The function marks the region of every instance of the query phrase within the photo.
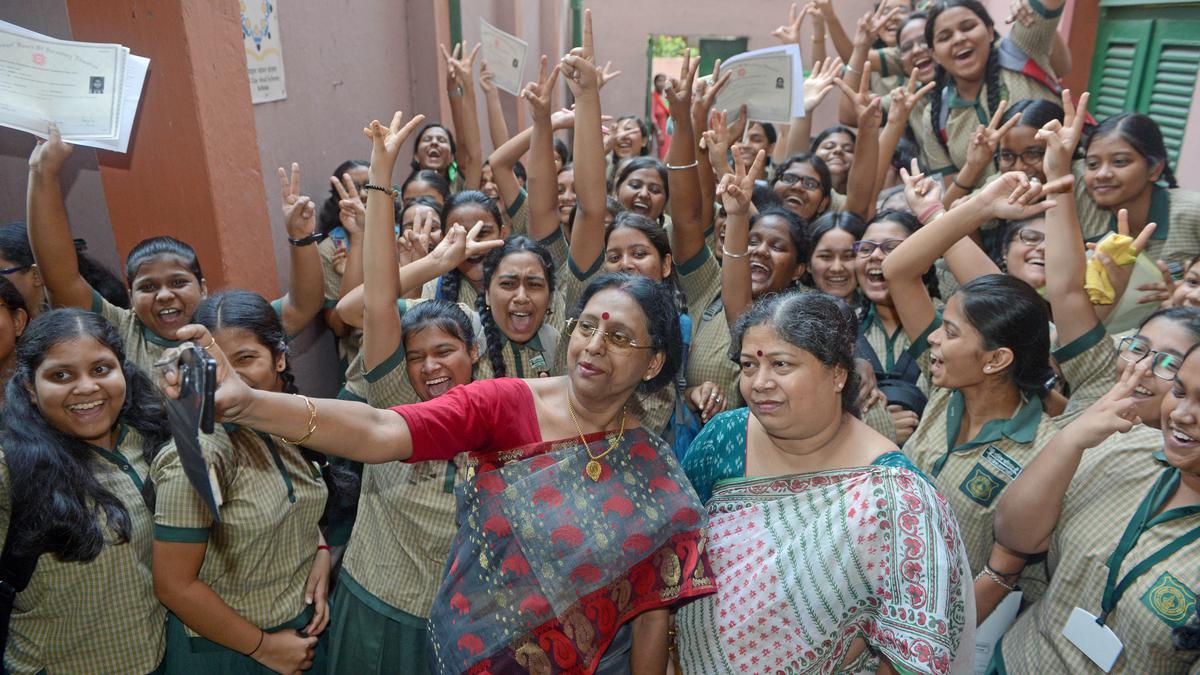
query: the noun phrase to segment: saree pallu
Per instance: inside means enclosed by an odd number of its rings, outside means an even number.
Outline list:
[[[601,458],[601,478],[593,482],[584,472],[590,456],[579,441],[544,442],[510,450],[469,455],[464,468],[467,479],[458,489],[459,529],[453,542],[444,580],[431,610],[432,671],[439,673],[588,673],[594,670],[621,625],[644,611],[671,606],[686,598],[713,592],[715,586],[705,557],[704,509],[669,447],[639,428],[625,433],[618,447]],[[604,433],[586,437],[593,449],[607,447]]]
[[[708,504],[710,562],[717,576],[717,593],[686,605],[677,613],[678,651],[686,675],[730,673],[816,673],[874,671],[873,656],[885,657],[902,673],[968,673],[974,653],[974,599],[967,558],[950,508],[925,479],[904,468],[872,466],[791,476],[726,480],[718,483]],[[864,637],[869,649],[846,663],[852,641]]]

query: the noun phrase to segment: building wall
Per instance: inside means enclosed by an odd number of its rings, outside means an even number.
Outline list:
[[[62,171],[61,179],[68,215],[75,236],[87,239],[89,254],[118,272],[121,268],[99,173],[95,149],[77,147]],[[0,126],[0,224],[25,219],[28,158],[35,144],[34,136]],[[0,0],[0,19],[61,39],[71,39],[70,21],[63,0]]]

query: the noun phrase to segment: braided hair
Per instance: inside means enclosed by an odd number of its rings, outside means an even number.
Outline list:
[[[548,250],[536,241],[524,235],[515,235],[506,239],[503,246],[490,252],[484,262],[483,269],[483,287],[476,299],[476,311],[479,315],[485,337],[489,361],[492,367],[493,377],[500,378],[508,376],[503,357],[504,336],[495,321],[492,310],[487,301],[487,290],[500,263],[510,255],[529,252],[533,254],[541,264],[547,281],[548,293],[553,296],[555,284],[555,268],[553,260]]]
[[[1150,116],[1140,113],[1127,112],[1105,118],[1092,132],[1085,141],[1085,153],[1092,142],[1115,132],[1138,153],[1150,166],[1152,170],[1155,165],[1162,165],[1162,173],[1159,180],[1166,183],[1169,188],[1177,188],[1178,185],[1172,169],[1161,128]]]
[[[43,552],[52,553],[62,562],[87,562],[95,559],[106,545],[128,544],[133,532],[133,523],[126,505],[96,478],[94,446],[50,424],[38,409],[31,391],[35,391],[35,375],[50,350],[60,344],[82,338],[91,338],[113,353],[121,368],[126,387],[117,423],[134,429],[143,439],[142,456],[148,465],[170,437],[164,403],[157,387],[146,374],[126,358],[123,342],[117,330],[100,315],[73,308],[46,311],[29,324],[16,346],[16,366],[8,383],[0,423],[0,443],[4,448],[9,471],[12,502],[11,542],[18,556],[36,556]],[[154,498],[153,483],[146,477],[141,496],[152,511]]]
[[[495,227],[499,229],[503,221],[500,210],[494,201],[478,190],[467,190],[453,195],[444,205],[441,214],[442,231],[444,231],[452,224],[451,217],[455,210],[470,205],[482,206],[492,217]],[[438,297],[455,303],[458,299],[462,278],[462,272],[456,268],[444,273],[440,279],[439,293]]]
[[[935,29],[937,20],[942,13],[952,8],[961,7],[975,14],[994,36],[994,23],[986,8],[977,0],[942,0],[930,9],[924,31],[927,44],[933,50]],[[942,148],[949,152],[948,144],[942,136],[941,117],[944,87],[951,82],[952,78],[941,63],[937,63],[935,70],[935,86],[929,95],[930,99],[929,110],[932,130]],[[999,54],[994,44],[989,43],[989,53],[985,68],[984,79],[987,91],[986,114],[989,118],[997,110],[1001,99],[1001,88]]]

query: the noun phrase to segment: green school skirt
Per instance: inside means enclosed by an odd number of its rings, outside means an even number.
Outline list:
[[[339,582],[331,617],[328,663],[328,673],[342,675],[358,675],[364,673],[401,673],[405,675],[423,675],[429,673],[428,658],[430,650],[427,619],[408,614],[388,605],[372,595],[344,571],[339,574]]]
[[[163,665],[159,670],[167,675],[189,675],[207,673],[227,675],[270,675],[274,672],[260,664],[252,658],[201,637],[189,637],[183,622],[172,613],[168,613],[166,644],[166,652]],[[311,675],[321,675],[327,671],[327,647],[329,631],[328,626],[318,641],[312,668],[305,672]],[[263,629],[269,633],[290,629],[302,629],[311,619],[313,611],[309,606],[298,617],[279,626]]]

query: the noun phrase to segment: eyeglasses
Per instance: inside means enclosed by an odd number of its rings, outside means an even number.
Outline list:
[[[1152,358],[1151,373],[1157,378],[1173,382],[1182,365],[1183,360],[1181,356],[1151,349],[1147,342],[1137,337],[1125,337],[1118,344],[1118,355],[1125,362],[1131,364],[1139,363],[1148,357]]]
[[[902,239],[890,238],[880,242],[869,240],[862,240],[858,241],[853,244],[853,249],[856,255],[863,258],[870,257],[877,249],[881,249],[885,256],[891,253],[905,240]]]
[[[1014,165],[1018,156],[1026,166],[1040,166],[1043,160],[1045,153],[1044,148],[1028,148],[1020,153],[1015,153],[1005,150],[1001,150],[998,154],[998,162],[1003,167],[1010,167]]]
[[[1041,231],[1033,229],[1029,227],[1023,227],[1015,233],[1017,237],[1024,245],[1035,247],[1042,244],[1045,239],[1045,233]]]
[[[24,271],[30,269],[34,265],[20,265],[16,266],[7,268],[0,268],[0,276],[7,276],[16,273]]]
[[[820,181],[809,176],[802,176],[797,174],[787,173],[778,175],[777,182],[790,186],[799,183],[803,189],[810,190],[816,190],[822,187]]]
[[[914,41],[903,42],[899,44],[899,54],[906,54],[910,53],[918,47],[927,48],[927,43],[923,40],[912,40]]]
[[[598,332],[610,348],[621,351],[632,349],[651,349],[652,346],[639,343],[633,338],[621,332],[604,330],[594,323],[588,320],[573,318],[567,320],[565,325],[567,333],[590,339]]]

